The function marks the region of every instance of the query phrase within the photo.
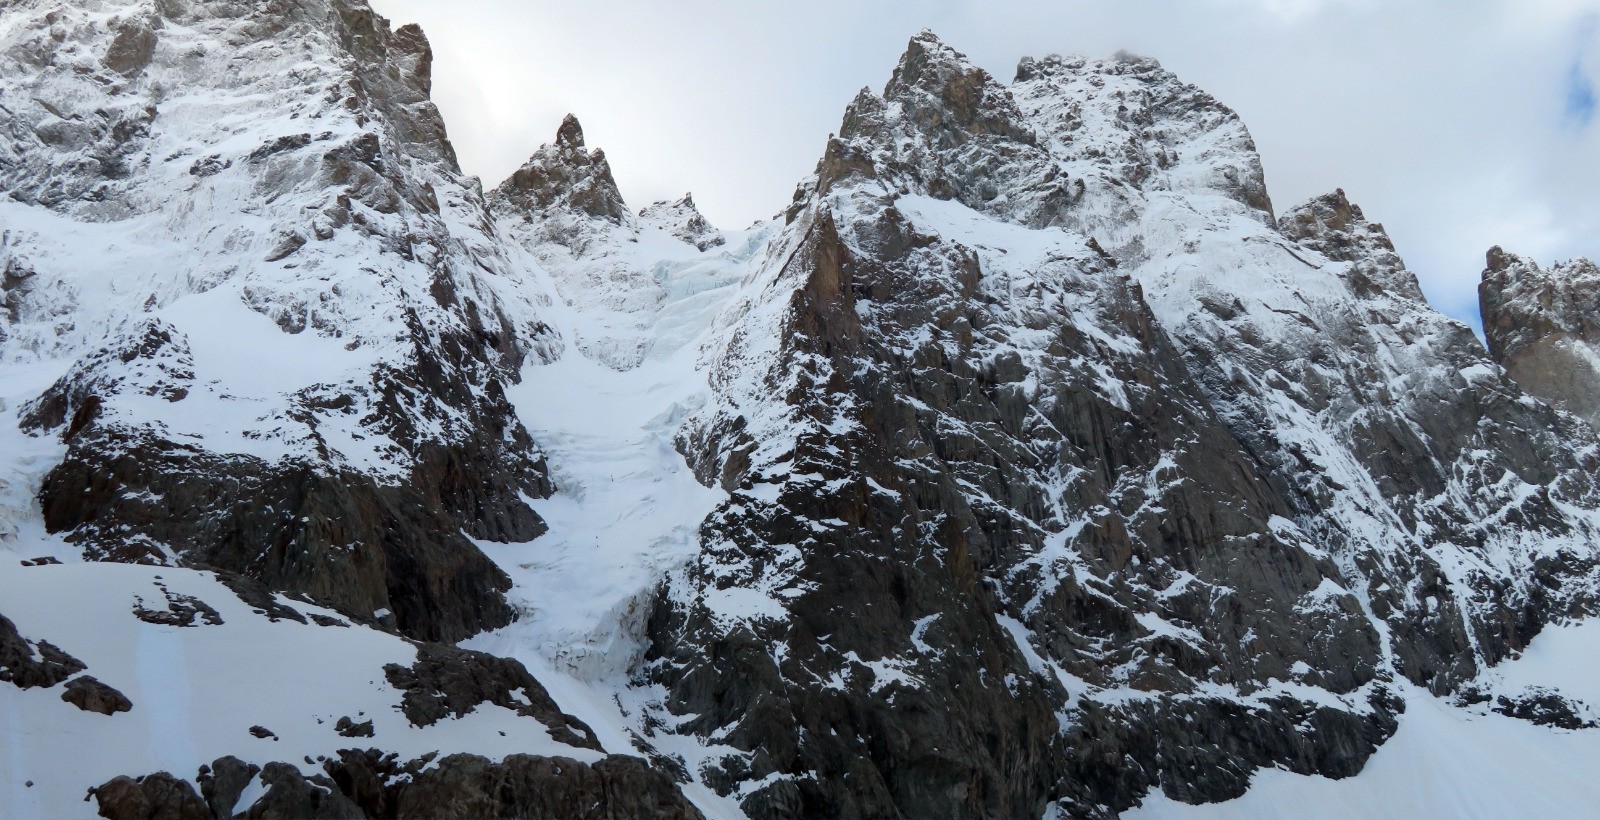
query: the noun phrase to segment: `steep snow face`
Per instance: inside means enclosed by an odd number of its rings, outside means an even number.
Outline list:
[[[1480,287],[1480,300],[1490,352],[1526,392],[1600,427],[1600,317],[1600,268],[1587,259],[1578,259],[1544,270],[1537,264],[1495,248],[1490,251]]]
[[[510,597],[524,609],[518,623],[478,640],[505,653],[534,649],[541,662],[589,681],[623,684],[645,651],[644,623],[663,575],[698,556],[700,524],[726,495],[699,482],[676,445],[679,426],[706,403],[710,390],[701,361],[719,312],[738,294],[751,258],[763,251],[772,227],[760,227],[703,250],[643,218],[636,231],[591,244],[575,257],[566,247],[534,246],[532,253],[551,261],[536,272],[557,296],[545,315],[575,344],[553,363],[529,363],[521,383],[507,393],[549,463],[555,494],[533,505],[550,530],[533,543],[483,547],[517,583]],[[616,342],[623,331],[637,346],[620,360]],[[516,216],[499,214],[510,235],[516,236]]]
[[[510,615],[493,590],[507,583],[459,532],[490,540],[527,540],[543,527],[522,499],[549,492],[540,459],[503,396],[525,359],[552,358],[561,345],[539,318],[537,300],[506,273],[529,265],[520,253],[497,243],[481,193],[460,174],[428,90],[431,55],[419,29],[393,31],[362,2],[306,4],[212,2],[12,4],[0,27],[0,96],[7,111],[0,147],[0,224],[7,322],[0,334],[0,366],[17,373],[53,368],[60,379],[40,396],[8,399],[9,424],[68,443],[64,463],[37,460],[6,495],[40,494],[45,526],[99,557],[162,562],[200,559],[369,613],[385,608],[415,634],[459,637]],[[393,527],[408,505],[421,505],[428,526]],[[483,589],[453,604],[452,585]]]

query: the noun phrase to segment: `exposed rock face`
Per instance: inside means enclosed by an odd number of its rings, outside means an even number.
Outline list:
[[[1381,225],[1368,222],[1360,208],[1349,201],[1344,191],[1340,189],[1295,208],[1278,220],[1280,231],[1303,247],[1317,251],[1330,261],[1351,263],[1352,269],[1343,275],[1356,297],[1377,298],[1387,294],[1417,302],[1425,301],[1420,285],[1396,252],[1392,242]]]
[[[587,150],[581,125],[575,116],[568,115],[559,129],[555,143],[544,146],[520,169],[490,194],[490,202],[499,213],[519,213],[526,222],[542,224],[548,240],[570,245],[575,252],[581,251],[581,237],[569,237],[564,229],[570,227],[562,217],[576,217],[580,225],[593,217],[620,226],[631,225],[633,218],[621,196],[603,150]]]
[[[526,717],[535,718],[545,725],[555,740],[575,747],[602,750],[590,727],[561,711],[543,687],[519,662],[433,644],[420,647],[418,661],[410,669],[390,664],[385,670],[390,683],[405,693],[401,708],[414,726],[427,726],[448,718],[457,718],[471,712],[481,704],[494,703]]]
[[[684,729],[721,738],[739,751],[701,774],[714,787],[763,781],[742,805],[753,816],[1027,816],[1053,803],[1074,816],[1124,810],[1150,787],[1195,803],[1240,795],[1260,765],[1348,777],[1394,729],[1401,703],[1386,684],[1398,676],[1446,693],[1522,647],[1551,618],[1589,610],[1595,565],[1594,467],[1562,439],[1592,436],[1528,401],[1492,367],[1465,327],[1431,311],[1383,231],[1338,193],[1273,218],[1253,143],[1233,112],[1146,59],[1026,61],[1008,90],[927,33],[915,39],[882,96],[862,92],[797,201],[711,372],[717,403],[685,429],[682,446],[701,475],[734,495],[702,530],[702,559],[673,579],[655,621],[652,671]],[[1289,682],[1320,688],[1331,701],[1304,701]]]
[[[85,675],[69,681],[62,695],[62,700],[72,704],[85,711],[94,712],[108,716],[118,713],[131,711],[133,705],[129,699],[119,691],[99,681],[93,677]]]
[[[119,777],[96,788],[93,795],[97,803],[99,816],[113,820],[214,820],[214,816],[191,785],[163,771],[143,778]]]
[[[1496,247],[1490,251],[1479,289],[1485,332],[1491,353],[1523,391],[1600,427],[1600,268],[1587,259],[1572,260],[1548,270]]]
[[[1157,781],[1184,799],[1216,799],[1243,792],[1249,768],[1267,761],[1352,772],[1391,727],[1378,678],[1379,640],[1331,563],[1286,518],[1292,509],[1217,418],[1132,282],[1087,238],[1005,222],[988,187],[1031,172],[1027,162],[1048,159],[1008,91],[926,34],[914,43],[883,96],[855,101],[772,270],[770,287],[795,294],[782,314],[757,309],[716,367],[725,402],[686,442],[705,475],[721,481],[735,499],[706,526],[703,560],[678,580],[658,623],[659,671],[692,729],[721,731],[750,756],[725,762],[727,780],[779,778],[744,805],[757,817],[843,812],[934,817],[1040,814],[1051,797],[1079,807],[1126,807]],[[1331,747],[1319,758],[1280,715],[1297,701],[1269,683],[1300,678],[1347,699],[1314,720]],[[1196,718],[1230,736],[1270,738],[1246,750],[1198,744],[1183,754],[1158,752],[1172,724]],[[1096,701],[1096,692],[1131,687],[1150,696],[1112,705]],[[1089,762],[1127,757],[1135,763],[1112,773]],[[1275,701],[1274,714],[1239,701]],[[1196,694],[1229,689],[1239,700]]]
[[[87,668],[85,664],[46,641],[32,641],[20,635],[12,621],[0,614],[0,680],[24,689],[39,687],[48,688],[55,686]]]
[[[591,765],[569,759],[514,755],[498,763],[473,755],[452,755],[434,763],[431,758],[400,764],[393,755],[351,749],[322,764],[323,773],[307,775],[287,763],[271,763],[259,769],[228,757],[202,768],[200,779],[204,800],[191,784],[164,772],[136,779],[121,776],[95,789],[100,815],[113,820],[223,820],[235,816],[263,820],[270,818],[521,818],[528,820],[695,820],[702,817],[667,779],[636,758],[610,756]],[[248,808],[237,806],[243,787],[258,770],[267,792]]]
[[[77,363],[28,409],[26,425],[67,442],[67,459],[42,482],[46,523],[99,559],[204,565],[241,572],[278,589],[306,592],[361,616],[387,611],[400,631],[427,639],[457,639],[510,621],[505,577],[468,538],[526,542],[545,529],[523,500],[550,493],[543,461],[503,395],[525,358],[545,356],[558,342],[502,274],[513,265],[494,242],[484,199],[461,175],[436,107],[429,101],[431,51],[415,26],[395,31],[359,0],[306,3],[169,2],[104,23],[98,2],[55,12],[27,2],[7,14],[36,15],[38,24],[12,26],[0,79],[12,101],[0,141],[0,187],[14,203],[48,208],[77,226],[74,239],[19,210],[7,222],[5,359],[73,357]],[[70,246],[118,245],[126,233],[141,243],[115,273],[75,264]],[[285,344],[319,367],[266,379],[259,369]],[[231,118],[243,123],[223,144],[210,124]],[[186,89],[178,102],[163,97],[172,86]],[[118,282],[109,295],[98,277]]]

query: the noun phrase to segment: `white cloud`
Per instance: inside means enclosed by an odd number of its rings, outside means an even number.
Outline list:
[[[1343,186],[1371,218],[1384,222],[1439,308],[1464,318],[1475,316],[1475,288],[1485,249],[1494,244],[1545,260],[1600,253],[1600,120],[1576,128],[1568,112],[1573,66],[1600,84],[1594,26],[1600,0],[922,0],[824,1],[779,4],[700,0],[575,3],[552,0],[375,0],[381,13],[425,25],[437,51],[436,91],[466,168],[491,185],[510,173],[572,111],[583,119],[591,144],[606,148],[628,200],[637,207],[690,190],[713,221],[738,226],[780,210],[798,180],[810,172],[849,99],[863,85],[882,86],[910,35],[928,26],[1006,81],[1019,57],[1053,52],[1105,55],[1124,48],[1152,56],[1238,110],[1256,135],[1279,208]]]

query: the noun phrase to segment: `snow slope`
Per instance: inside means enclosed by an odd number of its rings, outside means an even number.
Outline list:
[[[335,626],[268,618],[206,572],[105,563],[20,568],[15,560],[0,561],[0,606],[25,638],[48,641],[87,664],[87,674],[122,692],[133,704],[132,711],[109,716],[83,711],[61,701],[61,688],[0,688],[0,736],[7,738],[0,759],[0,814],[10,817],[95,817],[94,805],[83,802],[86,791],[119,775],[165,770],[186,778],[221,756],[302,764],[307,772],[321,771],[311,760],[353,747],[378,746],[410,760],[432,752],[466,752],[498,758],[517,753],[556,755],[592,762],[604,755],[555,740],[543,724],[494,704],[482,704],[469,714],[419,729],[399,711],[403,694],[385,678],[385,664],[409,666],[417,660],[417,647],[395,636],[344,621],[337,613],[278,597],[278,603],[306,616],[320,615]],[[184,627],[148,623],[132,613],[137,605],[160,611],[176,596],[190,596],[212,607],[222,622]],[[340,736],[334,728],[341,717],[375,724],[371,739]],[[255,725],[269,729],[277,739],[251,736]],[[246,810],[253,791],[237,809]]]

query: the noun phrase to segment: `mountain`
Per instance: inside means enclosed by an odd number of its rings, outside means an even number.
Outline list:
[[[1541,632],[1560,640],[1595,607],[1600,531],[1586,261],[1546,270],[1495,250],[1482,288],[1488,346],[1430,306],[1387,235],[1339,190],[1277,215],[1251,135],[1233,110],[1144,57],[1026,59],[1005,85],[927,31],[914,37],[882,93],[862,90],[783,214],[742,232],[717,230],[688,197],[634,211],[574,116],[510,178],[488,192],[461,171],[430,93],[431,48],[417,27],[393,28],[360,0],[96,0],[67,7],[22,0],[0,17],[0,305],[0,454],[0,723],[22,750],[0,758],[7,814],[104,816],[1107,817],[1291,791],[1311,775],[1398,791],[1385,746],[1412,722],[1583,732],[1600,721],[1565,677],[1535,663]]]

